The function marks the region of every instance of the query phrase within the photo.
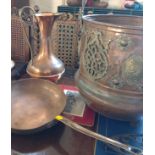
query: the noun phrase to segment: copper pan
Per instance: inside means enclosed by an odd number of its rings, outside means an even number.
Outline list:
[[[124,144],[123,144],[118,141],[109,138],[98,134],[79,125],[75,123],[60,115],[61,113],[64,109],[66,102],[66,97],[61,89],[55,84],[47,80],[31,78],[29,79],[24,79],[12,82],[11,106],[11,117],[12,115],[11,124],[12,132],[21,133],[29,133],[47,128],[50,124],[51,127],[53,120],[55,120],[59,121],[72,128],[86,135],[109,144],[127,151],[128,152],[134,155],[142,154],[142,151],[140,149]]]

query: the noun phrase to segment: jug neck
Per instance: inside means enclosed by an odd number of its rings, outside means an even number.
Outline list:
[[[49,37],[52,29],[52,27],[54,23],[54,16],[56,16],[52,13],[48,12],[44,12],[42,13],[37,13],[36,16],[40,30],[41,35],[41,39],[43,39]]]
[[[40,31],[40,38],[41,42],[40,43],[40,48],[39,53],[42,53],[44,55],[48,55],[53,53],[50,50],[50,46],[51,32],[55,19],[55,15],[52,13],[48,12],[44,12],[42,13],[37,13],[36,16],[38,23]]]

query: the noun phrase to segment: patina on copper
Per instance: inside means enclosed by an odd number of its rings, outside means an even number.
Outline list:
[[[27,70],[27,72],[30,76],[35,77],[52,78],[58,80],[64,72],[65,70],[64,65],[61,60],[56,57],[54,53],[56,53],[50,49],[50,44],[49,46],[50,41],[51,37],[50,39],[51,30],[53,26],[55,20],[57,16],[59,15],[48,12],[44,12],[42,13],[36,13],[35,15],[37,19],[39,25],[40,33],[40,48],[38,54],[32,58],[28,65]]]
[[[54,119],[56,115],[62,112],[65,106],[66,102],[66,97],[61,89],[54,83],[50,82],[50,81],[37,78],[35,79],[31,78],[33,79],[22,79],[17,81],[13,81],[11,87],[11,117],[11,128],[18,131],[18,132],[36,130],[44,125],[49,123],[50,121]]]
[[[138,119],[142,117],[143,109],[143,25],[143,21],[142,17],[133,16],[111,15],[88,15],[83,17],[83,33],[81,38],[80,55],[80,67],[75,77],[77,85],[82,95],[90,101],[88,105],[96,111],[102,113],[107,116],[113,118],[123,120],[134,120]]]

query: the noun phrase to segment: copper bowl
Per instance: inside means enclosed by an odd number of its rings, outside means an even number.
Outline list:
[[[83,17],[83,33],[81,39],[80,52],[80,67],[75,76],[76,83],[79,88],[80,92],[85,98],[89,100],[88,104],[91,108],[100,113],[108,117],[116,119],[129,121],[138,119],[142,118],[143,110],[143,18],[138,16],[110,15],[88,15]]]

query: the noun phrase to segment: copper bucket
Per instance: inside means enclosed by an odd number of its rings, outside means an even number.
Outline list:
[[[137,16],[115,15],[88,15],[83,17],[83,33],[81,39],[80,52],[80,67],[78,71],[75,76],[77,86],[79,87],[80,92],[85,98],[89,100],[88,105],[93,109],[98,112],[103,114],[111,118],[128,121],[135,120],[142,118],[143,108],[143,18]]]

